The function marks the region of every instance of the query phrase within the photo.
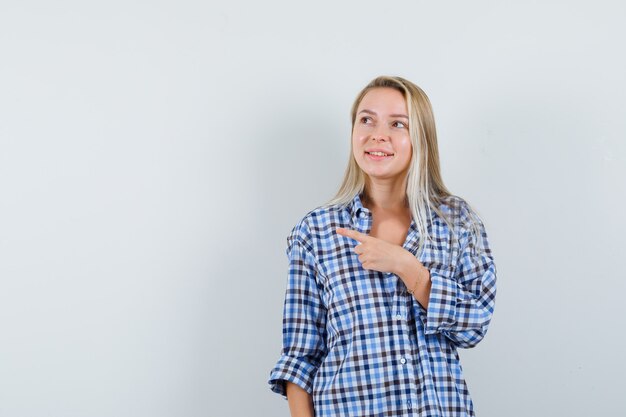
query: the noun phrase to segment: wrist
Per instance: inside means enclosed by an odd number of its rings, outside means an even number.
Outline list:
[[[413,254],[405,250],[405,253],[401,261],[398,265],[397,271],[395,272],[404,282],[407,288],[412,288],[417,280],[422,280],[425,275],[428,276],[428,271]]]

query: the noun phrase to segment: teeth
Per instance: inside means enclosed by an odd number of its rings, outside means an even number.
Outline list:
[[[370,155],[381,156],[388,156],[390,155],[380,152],[369,152]]]

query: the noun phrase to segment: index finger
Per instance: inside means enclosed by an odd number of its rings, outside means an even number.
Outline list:
[[[358,242],[362,242],[366,240],[368,237],[368,235],[362,233],[355,230],[338,227],[337,229],[336,227],[336,232],[341,235],[351,238],[358,241]]]

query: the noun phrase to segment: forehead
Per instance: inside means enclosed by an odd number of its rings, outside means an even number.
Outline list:
[[[362,99],[358,107],[358,112],[365,109],[374,111],[378,113],[401,113],[406,114],[407,110],[406,101],[401,92],[395,89],[387,87],[377,87],[368,91]]]

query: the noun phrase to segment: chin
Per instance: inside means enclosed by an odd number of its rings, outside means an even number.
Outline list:
[[[373,179],[378,179],[382,180],[385,179],[389,179],[397,177],[399,177],[399,173],[381,172],[363,172],[369,177]]]

